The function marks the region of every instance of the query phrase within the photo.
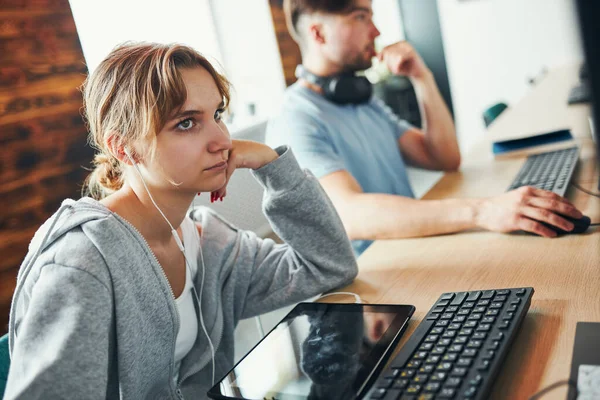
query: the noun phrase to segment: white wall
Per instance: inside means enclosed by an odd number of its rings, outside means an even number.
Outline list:
[[[543,68],[576,62],[583,59],[574,0],[437,0],[456,121],[461,149],[466,151],[473,142],[486,133],[481,113],[490,105],[499,101],[515,104],[529,89],[528,78],[537,76]]]

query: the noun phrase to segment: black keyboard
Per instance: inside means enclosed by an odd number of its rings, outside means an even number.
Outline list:
[[[524,186],[531,186],[551,191],[560,195],[564,196],[578,160],[579,147],[572,147],[570,148],[547,152],[528,156],[526,161],[508,189],[509,190],[515,189]]]
[[[486,399],[521,323],[529,308],[534,289],[530,288],[519,288],[447,293],[442,294],[398,354],[383,371],[367,395],[367,399],[382,400],[472,399]]]

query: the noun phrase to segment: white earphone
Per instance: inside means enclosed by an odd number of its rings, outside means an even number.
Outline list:
[[[134,167],[150,199],[154,206],[159,212],[171,229],[171,233],[184,257],[186,266],[191,277],[192,273],[190,265],[185,254],[185,248],[175,229],[156,203],[145,181],[139,168],[127,148],[124,148],[124,152]],[[196,291],[194,286],[191,286],[199,306],[199,313],[201,325],[204,333],[208,340],[211,351],[212,375],[212,383],[214,386],[215,378],[215,349],[208,333],[203,319],[202,308],[202,297],[205,273],[205,266],[201,244],[199,242],[199,246],[202,268],[202,274],[200,292],[200,296]]]

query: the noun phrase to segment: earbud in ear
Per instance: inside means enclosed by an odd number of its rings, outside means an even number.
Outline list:
[[[123,150],[126,155],[129,159],[131,163],[135,165],[136,163],[131,155],[131,154],[127,148],[128,147],[123,147]]]

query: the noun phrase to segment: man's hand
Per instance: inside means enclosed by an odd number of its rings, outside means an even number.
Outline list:
[[[377,55],[377,58],[385,63],[390,71],[391,72],[396,75],[403,75],[412,78],[421,79],[429,70],[420,56],[409,43],[405,41],[401,41],[387,46]]]
[[[211,192],[211,201],[222,200],[226,195],[226,188],[232,174],[238,168],[249,168],[255,170],[269,163],[278,158],[278,154],[270,147],[260,143],[246,140],[232,140],[232,145],[227,162],[226,181],[223,187],[215,191]]]
[[[566,231],[572,230],[574,225],[561,216],[566,216],[578,219],[582,217],[582,213],[566,199],[551,192],[531,187],[522,187],[496,197],[483,200],[479,205],[476,218],[477,225],[485,229],[500,232],[509,232],[519,230],[531,232],[546,237],[554,237],[558,235],[553,230],[541,224],[540,221],[560,228]]]

